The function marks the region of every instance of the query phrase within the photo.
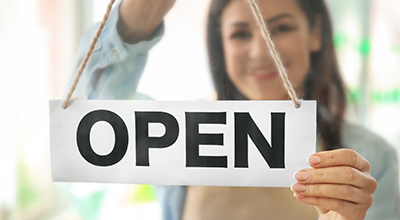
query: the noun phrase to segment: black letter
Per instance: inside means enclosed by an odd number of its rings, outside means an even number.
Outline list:
[[[171,115],[167,113],[163,112],[135,112],[136,126],[136,166],[149,166],[149,148],[164,148],[169,146],[173,144],[177,140],[179,132],[179,126],[177,120]],[[161,123],[165,126],[166,130],[164,136],[160,137],[148,137],[148,130],[149,132],[148,125],[150,123]]]
[[[269,144],[249,114],[250,113],[235,113],[235,167],[239,167],[248,168],[248,135],[249,135],[270,168],[285,168],[284,154],[285,126],[285,113],[271,113],[271,130],[272,148]]]
[[[104,110],[97,110],[89,113],[83,117],[78,126],[77,131],[77,143],[79,151],[85,160],[94,165],[101,166],[110,166],[115,164],[119,162],[124,156],[127,150],[128,144],[128,133],[127,128],[123,120],[116,114],[110,111]],[[93,150],[90,143],[90,132],[93,125],[100,121],[105,121],[109,123],[113,128],[115,136],[115,142],[114,147],[111,153],[104,156],[96,154]]]
[[[223,134],[199,134],[199,124],[205,124],[203,123],[214,124],[226,124],[226,113],[186,113],[186,167],[218,167],[227,168],[227,156],[216,157],[218,156],[199,156],[199,144],[210,145],[223,145]]]

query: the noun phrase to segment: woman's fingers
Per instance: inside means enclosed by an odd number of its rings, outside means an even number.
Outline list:
[[[308,184],[335,184],[348,185],[356,187],[362,189],[366,193],[372,193],[376,190],[377,186],[377,181],[368,173],[364,173],[352,167],[340,166],[338,167],[333,167],[314,169],[308,169],[302,170],[296,173],[295,176],[299,183]]]
[[[357,204],[344,200],[335,199],[331,198],[315,197],[309,197],[300,195],[296,195],[298,199],[304,203],[315,206],[319,212],[323,215],[339,215],[345,218],[342,219],[364,219],[366,215],[366,211],[372,204],[372,200],[362,204]]]
[[[351,167],[341,166],[339,167],[334,167],[315,169],[308,169],[302,170],[296,173],[295,176],[299,183],[312,184],[330,183],[331,184],[345,184],[354,186],[360,188],[366,188],[366,190],[371,192],[375,191],[375,189],[373,182],[374,181],[370,176],[355,169]]]
[[[349,166],[361,171],[362,172],[369,172],[370,168],[369,162],[356,152],[354,150],[346,149],[337,150],[321,152],[314,154],[309,158],[309,162],[312,167],[316,168],[320,168],[338,166]]]
[[[367,211],[372,204],[373,200],[373,194],[377,187],[377,181],[369,174],[370,166],[369,162],[353,150],[344,149],[322,152],[314,154],[309,158],[309,163],[314,168],[301,170],[294,175],[298,182],[292,188],[298,200],[304,203],[315,206],[320,214],[328,219],[336,219],[333,215],[345,217],[340,219],[363,219]]]
[[[353,203],[358,204],[363,204],[367,201],[373,201],[372,195],[366,193],[361,189],[353,186],[347,185],[325,184],[314,184],[316,185],[310,184],[308,185],[306,184],[297,183],[292,186],[292,189],[298,196],[317,197],[329,198],[343,200]]]
[[[296,173],[295,177],[300,183],[315,184],[323,183],[340,184],[346,184],[361,188],[367,193],[373,193],[377,187],[377,182],[369,173],[370,167],[369,162],[366,160],[355,151],[346,149],[341,149],[339,150],[331,151],[314,154],[309,158],[310,165],[314,167],[314,169],[308,169],[302,170]]]

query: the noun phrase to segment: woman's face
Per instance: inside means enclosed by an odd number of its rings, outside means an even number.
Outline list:
[[[255,19],[246,0],[232,0],[224,10],[221,19],[221,26],[224,52],[227,71],[230,79],[243,95],[252,100],[284,100],[289,98],[280,78],[278,71],[268,51],[265,41],[262,37],[260,30],[256,23]],[[315,28],[311,28],[308,23],[307,18],[296,0],[259,0],[258,5],[262,13],[282,61],[287,70],[290,82],[299,94],[302,90],[302,86],[310,66],[310,53],[320,49],[320,33],[319,22],[316,22]]]

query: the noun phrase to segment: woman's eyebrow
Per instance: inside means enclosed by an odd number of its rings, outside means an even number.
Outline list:
[[[281,14],[271,18],[267,20],[266,19],[266,23],[271,23],[284,18],[289,18],[294,19],[294,16],[290,14],[286,13],[282,14]]]
[[[281,19],[288,18],[294,19],[294,16],[290,14],[286,13],[282,14],[281,14],[271,18],[267,20],[266,21],[267,24],[270,23],[274,22]],[[247,27],[250,25],[246,22],[235,22],[231,24],[231,26],[236,27]]]
[[[231,26],[238,27],[247,27],[250,25],[246,22],[235,22],[231,24]]]

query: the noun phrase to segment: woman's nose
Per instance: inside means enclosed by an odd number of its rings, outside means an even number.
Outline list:
[[[272,60],[271,57],[271,56],[265,41],[261,35],[261,34],[254,36],[251,48],[251,52],[250,53],[252,58],[264,60]]]

